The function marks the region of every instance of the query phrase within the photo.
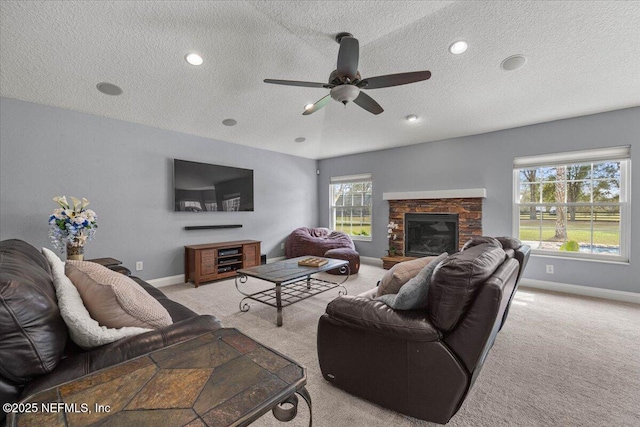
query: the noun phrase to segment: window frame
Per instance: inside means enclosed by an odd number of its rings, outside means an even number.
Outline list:
[[[565,207],[576,206],[594,208],[592,207],[618,205],[620,213],[620,244],[619,255],[605,255],[592,253],[537,249],[532,249],[532,254],[541,256],[558,258],[628,264],[630,259],[631,229],[631,205],[630,200],[631,188],[631,165],[630,146],[622,146],[599,149],[521,157],[514,158],[513,171],[513,203],[513,235],[520,238],[520,211],[522,206],[538,206],[543,210],[549,206]],[[532,202],[520,203],[520,196],[521,186],[520,173],[523,169],[577,165],[576,164],[602,163],[603,162],[620,162],[619,202],[594,202],[592,197],[590,202],[575,202],[559,201],[548,203],[543,202],[537,203]],[[593,243],[593,225],[591,224],[591,239]],[[565,183],[572,180],[567,180],[565,175]]]
[[[346,208],[351,210],[368,208],[369,210],[370,223],[371,231],[368,236],[358,235],[353,235],[345,232],[353,241],[372,241],[373,227],[373,183],[372,174],[366,173],[368,174],[364,174],[341,176],[336,176],[330,177],[329,190],[329,216],[330,214],[329,228],[336,230],[336,212],[337,208]],[[370,199],[370,206],[363,205],[353,206],[340,206],[334,205],[334,185],[341,184],[350,184],[365,183],[365,182],[370,184],[371,188]],[[364,201],[366,193],[362,193]]]

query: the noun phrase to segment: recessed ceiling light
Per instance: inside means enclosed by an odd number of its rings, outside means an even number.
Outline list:
[[[452,54],[459,54],[463,53],[467,50],[468,44],[464,41],[456,41],[450,45],[449,50]]]
[[[224,119],[222,122],[223,125],[228,126],[234,126],[238,123],[237,122],[235,119],[229,118],[228,119]]]
[[[296,142],[300,143],[305,141],[307,139],[303,137],[297,137],[299,138],[295,138],[295,142]]]
[[[527,61],[526,57],[522,55],[518,54],[519,55],[513,55],[503,60],[501,64],[501,68],[507,71],[511,71],[516,70],[524,66]]]
[[[306,104],[304,108],[306,110],[308,110],[313,107],[314,104]]]
[[[195,53],[190,53],[185,56],[185,60],[190,64],[196,66],[201,65],[203,62],[203,58],[199,55]]]
[[[415,115],[408,115],[406,118],[406,120],[412,122],[417,121],[418,117]]]
[[[97,89],[101,92],[105,94],[115,96],[119,95],[123,93],[123,90],[119,87],[113,84],[105,82],[101,82],[96,85]]]

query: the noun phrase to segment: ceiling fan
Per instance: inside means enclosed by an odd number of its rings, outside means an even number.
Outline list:
[[[378,103],[360,89],[376,89],[408,84],[429,79],[431,75],[430,71],[420,71],[386,75],[379,76],[363,79],[358,71],[359,51],[359,42],[352,34],[344,32],[338,34],[335,39],[340,45],[337,63],[337,69],[330,74],[328,83],[323,83],[285,80],[265,79],[265,83],[330,89],[330,93],[304,110],[303,115],[308,115],[314,113],[328,104],[331,98],[345,105],[351,101],[373,114],[381,114],[384,110]]]

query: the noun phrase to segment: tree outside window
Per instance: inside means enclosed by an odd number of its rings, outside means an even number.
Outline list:
[[[371,239],[372,183],[370,175],[355,177],[334,177],[330,185],[331,207],[331,222],[330,227],[335,230],[342,231],[351,236],[356,238],[367,239]]]
[[[627,178],[628,160],[611,160],[585,161],[562,164],[531,166],[524,168],[515,168],[517,193],[515,207],[517,211],[517,229],[519,238],[528,243],[536,250],[554,252],[558,254],[574,253],[571,256],[625,257],[624,238],[625,213],[628,209],[624,191],[628,185]]]

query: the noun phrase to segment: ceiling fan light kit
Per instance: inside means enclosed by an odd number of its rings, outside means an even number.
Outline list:
[[[309,115],[326,106],[332,98],[346,106],[350,101],[377,116],[385,110],[372,98],[361,90],[365,90],[389,87],[413,83],[429,79],[431,75],[430,71],[420,71],[378,76],[363,79],[358,69],[359,55],[359,41],[349,33],[343,32],[336,35],[335,39],[340,45],[337,62],[336,70],[331,72],[327,83],[269,79],[264,79],[265,83],[304,87],[309,87],[330,89],[330,93],[313,104],[307,104],[302,115]]]
[[[330,94],[333,99],[344,104],[346,107],[346,103],[354,101],[360,93],[360,89],[356,86],[352,85],[341,85],[335,87],[330,90]]]

